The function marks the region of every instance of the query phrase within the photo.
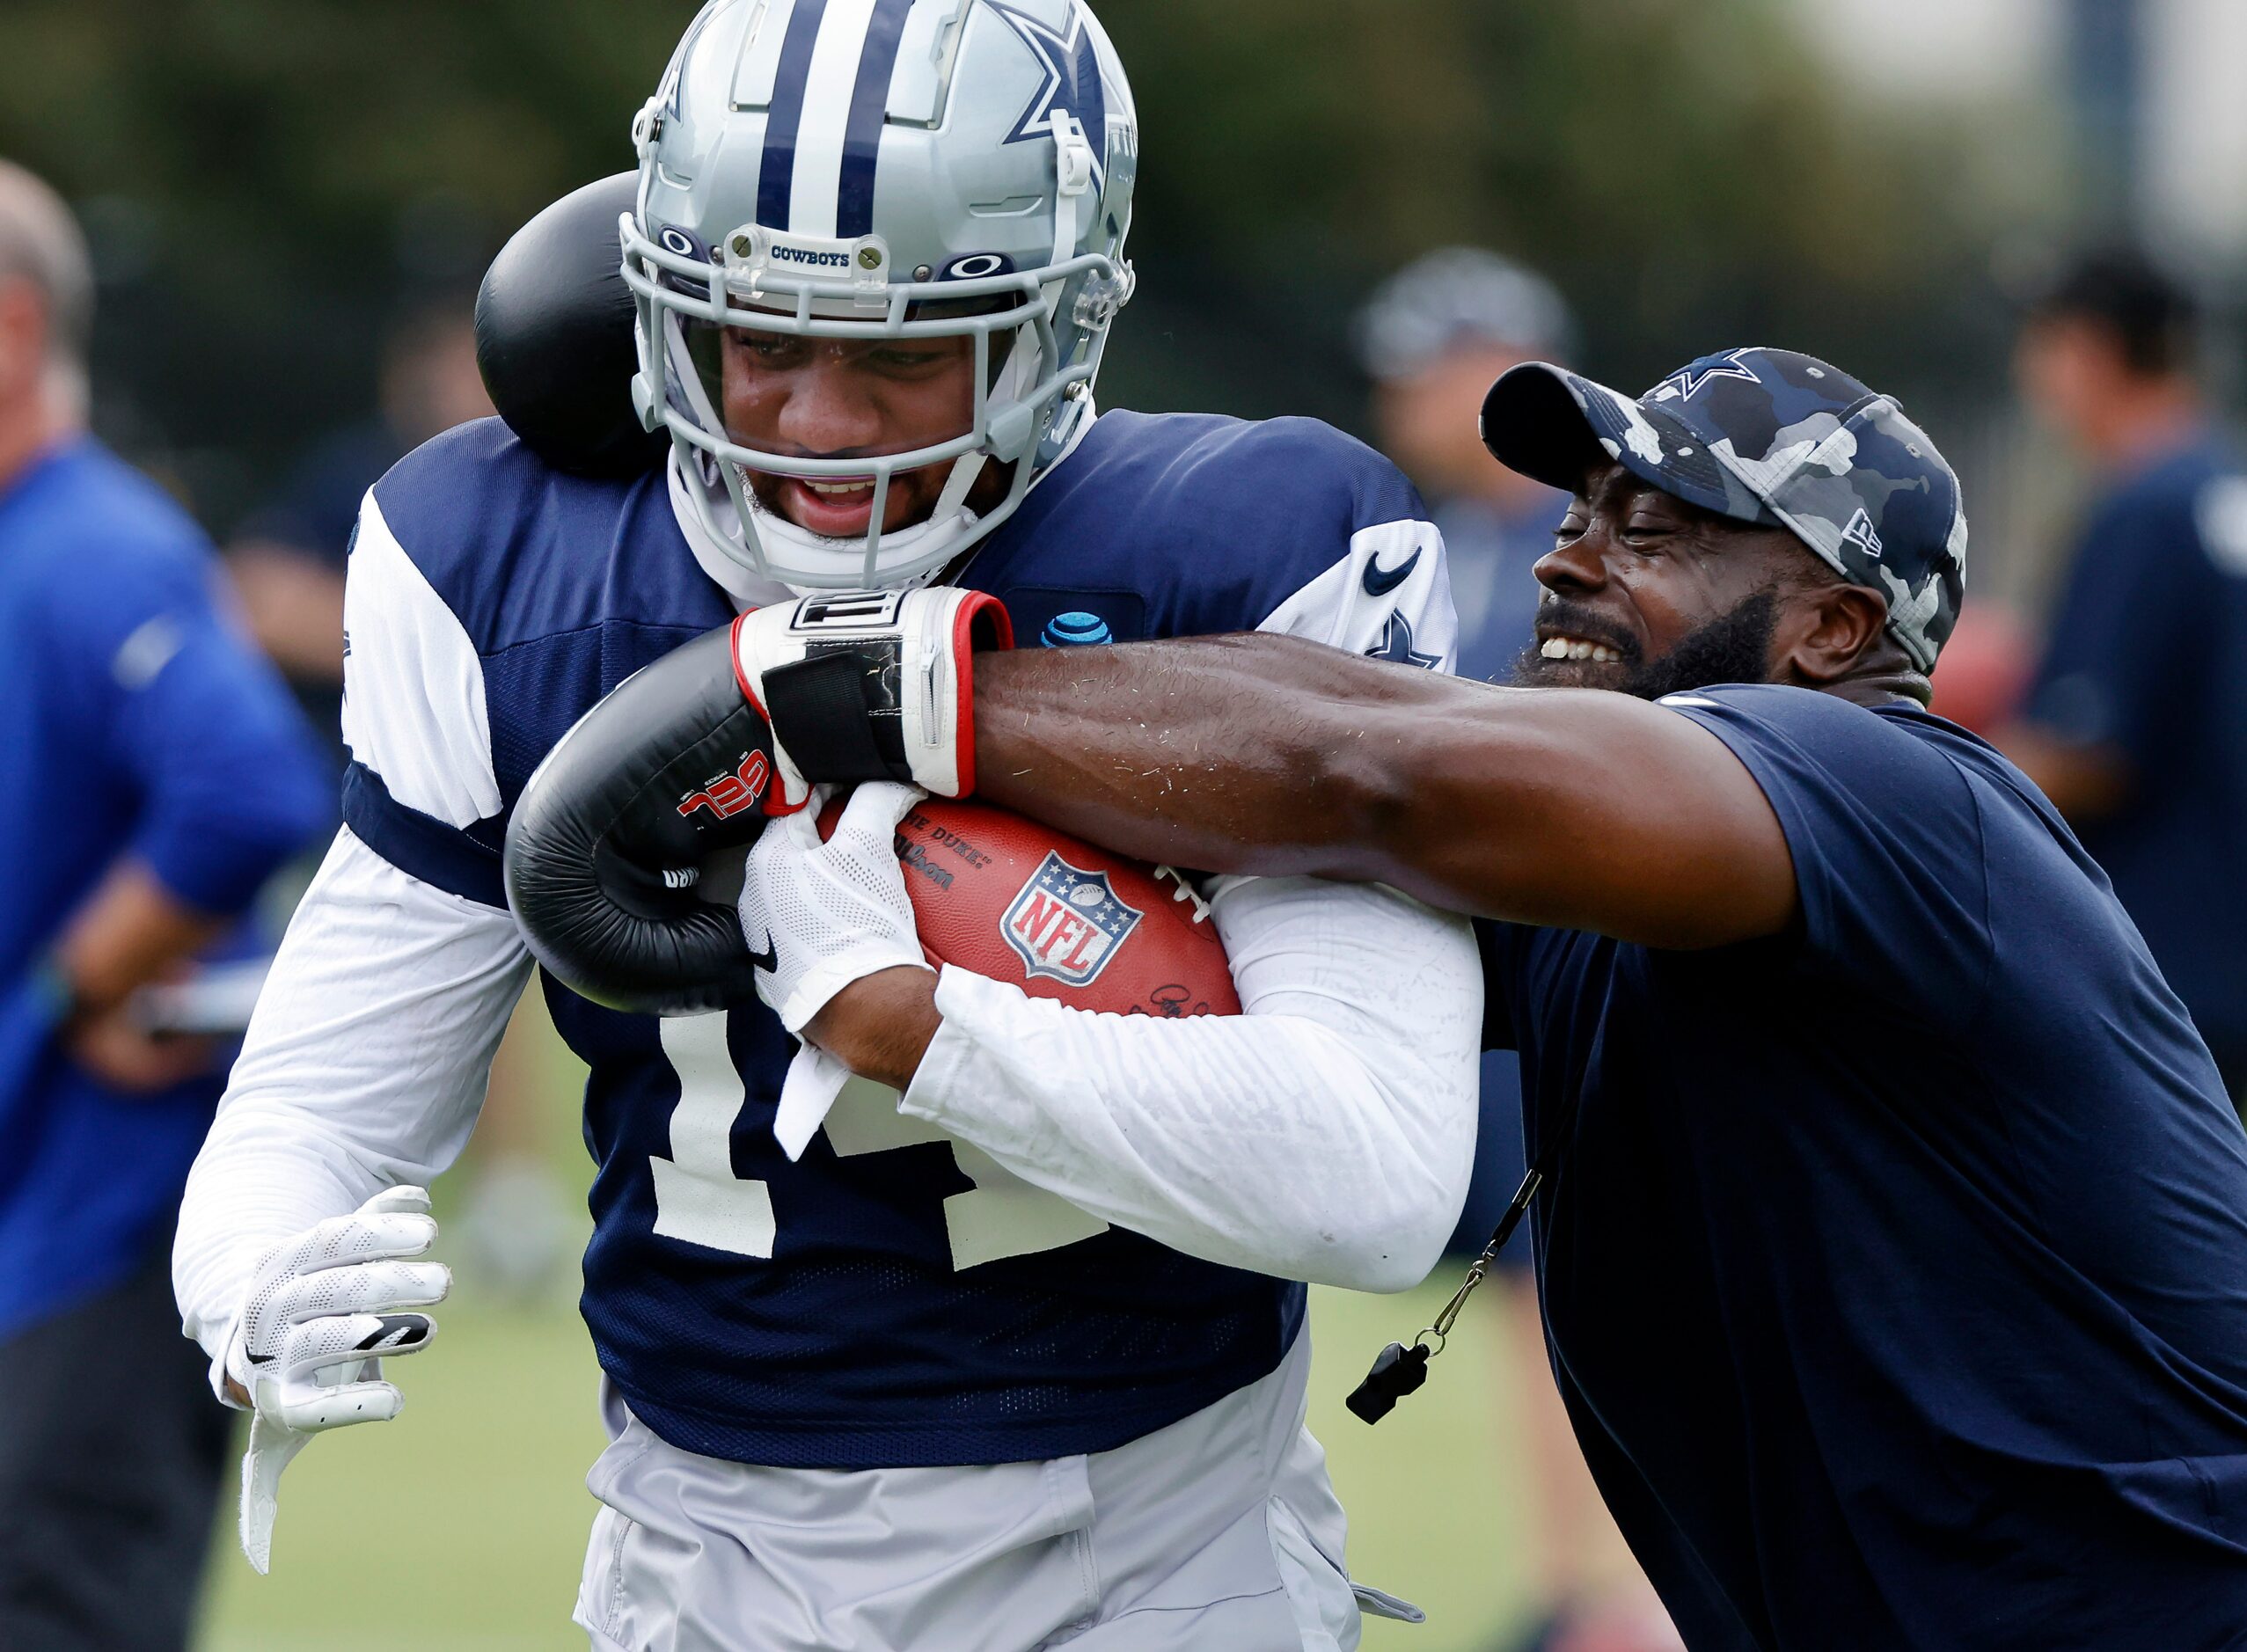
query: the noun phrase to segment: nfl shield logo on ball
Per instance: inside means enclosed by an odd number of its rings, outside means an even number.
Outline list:
[[[1005,938],[1023,961],[1030,977],[1049,976],[1081,988],[1094,980],[1140,921],[1142,914],[1116,898],[1104,873],[1080,870],[1050,852],[1039,869],[1012,902],[1000,923]]]

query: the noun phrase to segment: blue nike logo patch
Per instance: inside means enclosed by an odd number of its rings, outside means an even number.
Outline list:
[[[1367,595],[1379,597],[1392,592],[1409,577],[1421,557],[1422,551],[1416,547],[1410,556],[1393,570],[1383,570],[1377,556],[1368,560],[1363,576],[1363,587]]]

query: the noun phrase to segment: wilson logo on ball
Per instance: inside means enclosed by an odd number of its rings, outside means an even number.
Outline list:
[[[707,809],[720,819],[727,819],[757,804],[771,778],[768,762],[762,752],[751,751],[735,772],[718,776],[683,799],[676,810],[682,817],[691,817],[699,810]]]
[[[1106,873],[1083,871],[1050,852],[1037,872],[1015,896],[1001,919],[1001,933],[1023,961],[1030,977],[1049,976],[1078,987],[1094,981],[1140,922],[1144,914],[1116,897]]]

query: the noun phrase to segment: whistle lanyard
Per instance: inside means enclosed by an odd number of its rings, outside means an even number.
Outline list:
[[[1462,1283],[1430,1324],[1408,1345],[1393,1341],[1380,1353],[1365,1379],[1345,1401],[1349,1409],[1369,1425],[1376,1423],[1394,1409],[1398,1400],[1417,1391],[1426,1380],[1429,1360],[1442,1351],[1465,1304],[1486,1276],[1523,1219],[1540,1190],[1553,1181],[1563,1144],[1572,1131],[1581,1092],[1570,1091],[1534,1164],[1528,1170],[1485,1246],[1469,1268]]]

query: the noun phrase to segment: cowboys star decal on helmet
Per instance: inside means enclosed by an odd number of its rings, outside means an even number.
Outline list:
[[[1006,140],[1009,143],[1042,139],[1049,135],[1051,115],[1057,109],[1072,116],[1092,142],[1094,185],[1104,183],[1106,106],[1099,54],[1085,25],[1085,13],[1071,6],[1066,33],[1058,32],[1031,14],[992,0],[985,0],[991,9],[1005,18],[1041,61],[1046,78]]]

